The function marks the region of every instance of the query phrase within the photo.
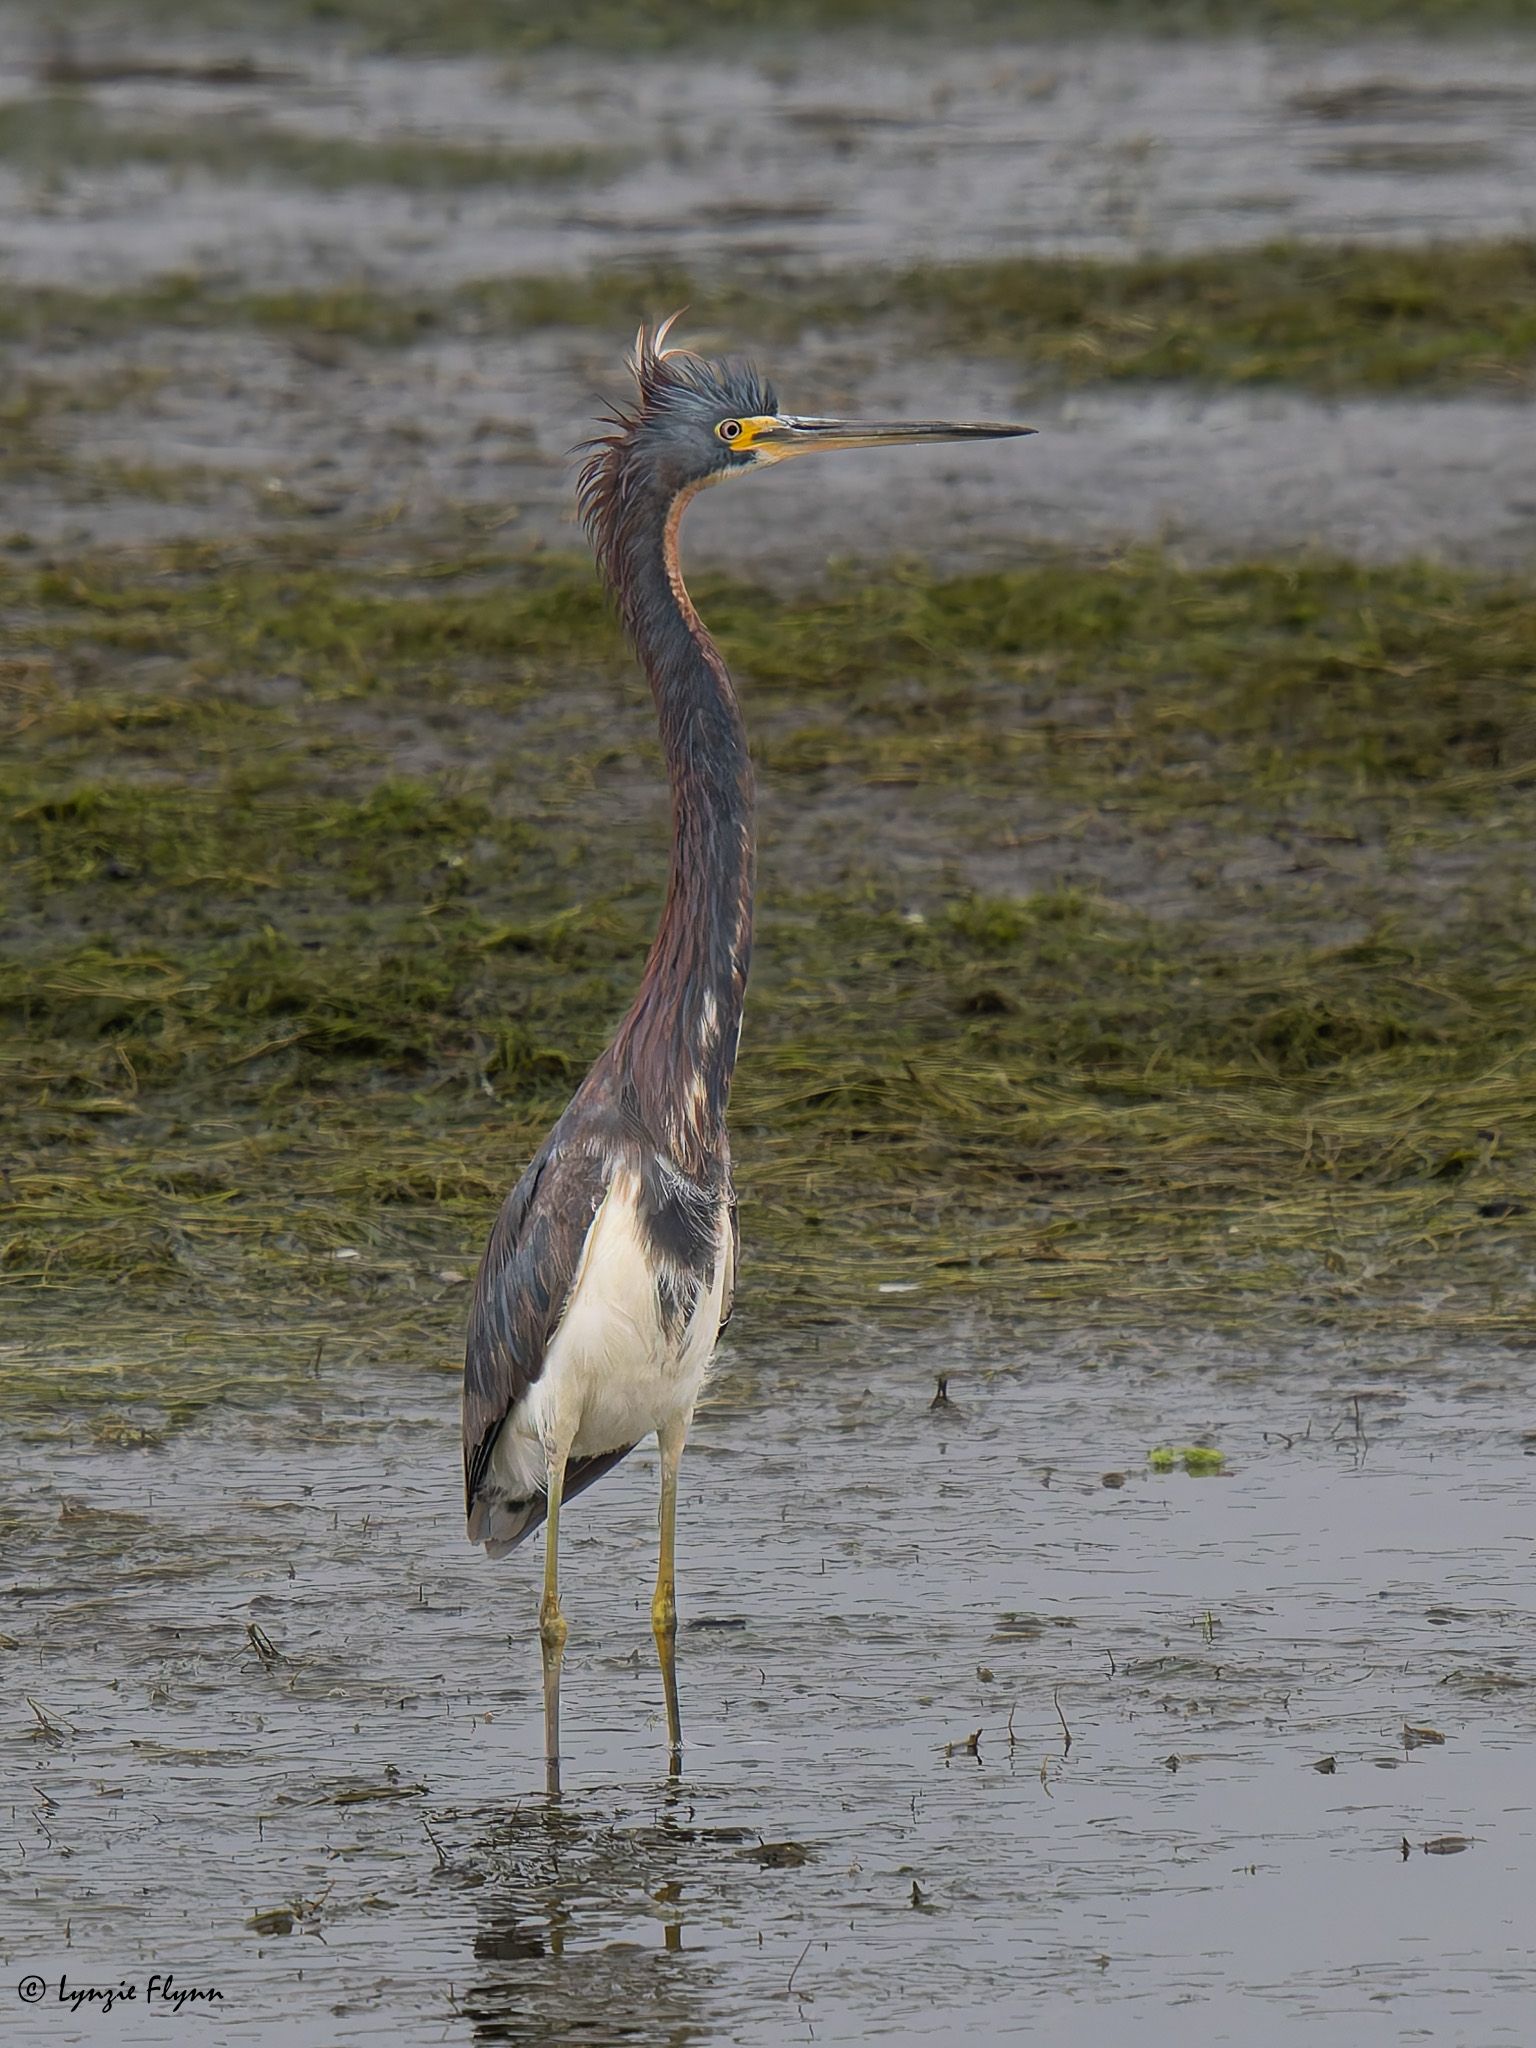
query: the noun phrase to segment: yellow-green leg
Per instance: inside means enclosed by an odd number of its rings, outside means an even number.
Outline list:
[[[558,1589],[558,1538],[559,1516],[568,1453],[563,1450],[549,1457],[544,1582],[540,1613],[540,1635],[543,1667],[546,1781],[548,1797],[560,1797],[559,1686],[562,1660],[569,1629],[560,1607]]]
[[[658,1574],[652,1607],[652,1622],[662,1676],[667,1718],[670,1774],[680,1774],[682,1744],[675,1661],[677,1614],[675,1587],[675,1539],[678,1472],[688,1427],[684,1420],[657,1433],[661,1464],[660,1535]]]

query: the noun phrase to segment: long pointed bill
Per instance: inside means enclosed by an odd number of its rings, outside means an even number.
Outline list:
[[[953,442],[1028,436],[1037,430],[1012,423],[927,421],[861,422],[781,416],[748,423],[751,449],[770,461],[825,450],[856,449],[919,442]]]

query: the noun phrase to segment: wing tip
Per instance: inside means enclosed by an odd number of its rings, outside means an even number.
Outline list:
[[[466,1531],[469,1543],[483,1546],[488,1557],[494,1559],[507,1555],[540,1526],[545,1518],[546,1504],[543,1494],[518,1501],[484,1495],[471,1499],[468,1507]]]

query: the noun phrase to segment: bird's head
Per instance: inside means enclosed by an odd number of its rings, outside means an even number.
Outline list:
[[[638,389],[637,404],[610,414],[614,432],[592,443],[579,485],[583,515],[601,555],[606,555],[627,511],[644,501],[684,499],[706,485],[801,455],[919,442],[979,440],[1028,435],[1035,430],[1010,423],[941,421],[865,422],[800,416],[781,411],[774,390],[749,364],[710,361],[690,351],[666,346],[671,319],[655,329],[641,328],[631,362]]]

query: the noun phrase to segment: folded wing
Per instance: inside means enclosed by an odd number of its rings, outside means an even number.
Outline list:
[[[503,1500],[490,1483],[494,1446],[514,1409],[540,1378],[550,1344],[568,1304],[589,1231],[606,1192],[608,1166],[594,1149],[566,1140],[559,1125],[505,1202],[492,1230],[476,1281],[467,1342],[463,1397],[463,1447],[468,1537],[500,1555],[538,1527],[544,1519],[543,1495],[516,1504]],[[573,1461],[567,1471],[564,1497],[580,1492],[627,1453],[621,1450],[603,1457]]]

